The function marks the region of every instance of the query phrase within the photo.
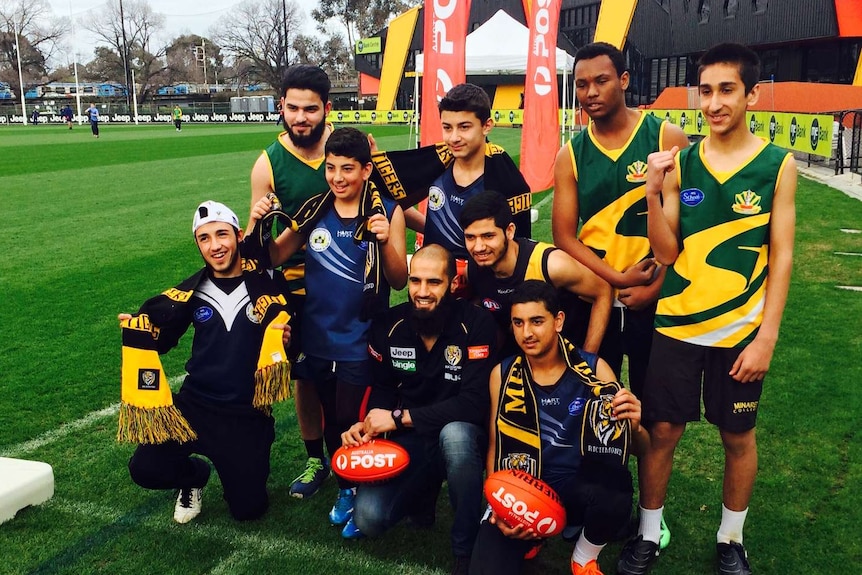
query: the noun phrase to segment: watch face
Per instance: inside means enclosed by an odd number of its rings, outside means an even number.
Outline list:
[[[396,409],[392,411],[392,414],[393,418],[397,418],[395,419],[402,417],[402,410],[400,409]]]

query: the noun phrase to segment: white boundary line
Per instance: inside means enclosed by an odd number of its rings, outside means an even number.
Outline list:
[[[862,253],[835,251],[837,252],[832,252],[836,255],[851,256],[862,256]]]
[[[837,285],[836,287],[840,289],[852,291],[862,292],[862,286],[851,286]]]
[[[116,415],[119,409],[119,402],[98,410],[94,411],[77,420],[62,424],[59,428],[45,432],[35,438],[0,450],[1,457],[19,458],[38,449],[62,439],[73,433],[91,426],[104,419]],[[169,385],[173,385],[183,380],[185,374],[169,379]]]
[[[855,229],[841,228],[840,231],[845,233],[854,234],[858,234],[862,233],[862,230]]]

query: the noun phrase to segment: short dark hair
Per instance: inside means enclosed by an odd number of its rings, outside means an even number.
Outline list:
[[[491,103],[488,94],[480,87],[476,85],[468,83],[464,83],[455,86],[448,91],[446,95],[442,98],[438,105],[439,112],[447,111],[456,112],[473,112],[483,124],[490,118],[491,108]]]
[[[746,94],[750,93],[759,81],[761,72],[761,64],[759,56],[752,50],[746,46],[735,43],[723,43],[714,46],[705,52],[698,62],[698,85],[703,71],[707,66],[722,63],[737,65],[740,77],[744,85]]]
[[[471,198],[465,203],[460,215],[459,220],[462,230],[478,220],[493,218],[495,226],[505,230],[514,220],[507,200],[501,193],[491,190],[483,190]]]
[[[282,79],[281,96],[284,97],[289,89],[309,90],[314,92],[319,95],[324,105],[329,101],[329,95],[331,87],[330,79],[324,70],[317,66],[307,65],[304,64],[292,66],[286,71]]]
[[[605,42],[593,42],[582,47],[576,52],[574,60],[575,67],[579,61],[593,59],[603,55],[609,57],[615,67],[618,77],[628,70],[627,69],[625,57],[621,50],[609,43]]]
[[[371,153],[370,146],[367,135],[356,128],[348,127],[344,127],[334,130],[327,140],[325,146],[325,156],[332,154],[338,156],[350,158],[357,160],[360,164],[364,165],[371,162]]]
[[[445,269],[450,285],[457,275],[457,269],[455,257],[450,251],[441,245],[432,243],[425,245],[413,254],[412,259],[422,258],[426,258],[446,261],[446,265]]]
[[[519,304],[535,302],[543,303],[552,316],[556,316],[561,310],[561,306],[557,290],[552,285],[541,280],[530,279],[525,281],[515,288],[510,295],[510,302],[512,306]]]

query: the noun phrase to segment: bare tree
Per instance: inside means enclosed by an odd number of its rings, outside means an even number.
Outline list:
[[[16,29],[18,34],[18,44],[20,48],[21,72],[26,89],[48,81],[48,62],[57,49],[57,44],[69,30],[68,21],[54,16],[46,0],[24,0],[12,1],[6,0],[0,6],[0,81],[8,83],[16,96],[20,95],[20,87],[18,71],[18,55],[16,51]]]
[[[165,19],[163,15],[153,11],[147,0],[108,0],[101,9],[99,18],[84,18],[81,22],[82,26],[93,33],[120,56],[119,60],[122,68],[114,72],[114,81],[124,78],[123,84],[131,88],[131,74],[134,69],[135,82],[141,86],[138,96],[139,102],[143,102],[152,92],[154,79],[166,70],[164,59],[166,46],[155,44],[155,36],[163,28]]]
[[[280,84],[283,70],[293,62],[294,57],[293,42],[300,33],[303,16],[297,4],[292,0],[246,0],[227,15],[221,18],[215,26],[212,35],[215,42],[234,59],[235,70],[242,70],[244,77],[254,81],[264,82],[277,89]]]
[[[372,35],[386,26],[390,18],[403,12],[412,6],[419,4],[421,0],[319,0],[318,7],[312,11],[312,16],[317,23],[318,29],[322,32],[326,33],[328,21],[335,20],[346,30],[348,48],[352,49],[358,39]]]

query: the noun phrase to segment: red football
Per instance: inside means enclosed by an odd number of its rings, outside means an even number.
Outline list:
[[[534,531],[537,535],[548,537],[558,534],[564,529],[566,522],[566,512],[556,492],[544,482],[523,471],[510,469],[495,472],[489,475],[484,484],[484,491],[487,501],[498,517],[512,528],[519,524]]]
[[[406,450],[396,442],[384,439],[375,439],[359,446],[338,448],[332,458],[332,468],[335,473],[346,480],[359,483],[382,481],[393,478],[405,470],[409,463],[409,456]]]

